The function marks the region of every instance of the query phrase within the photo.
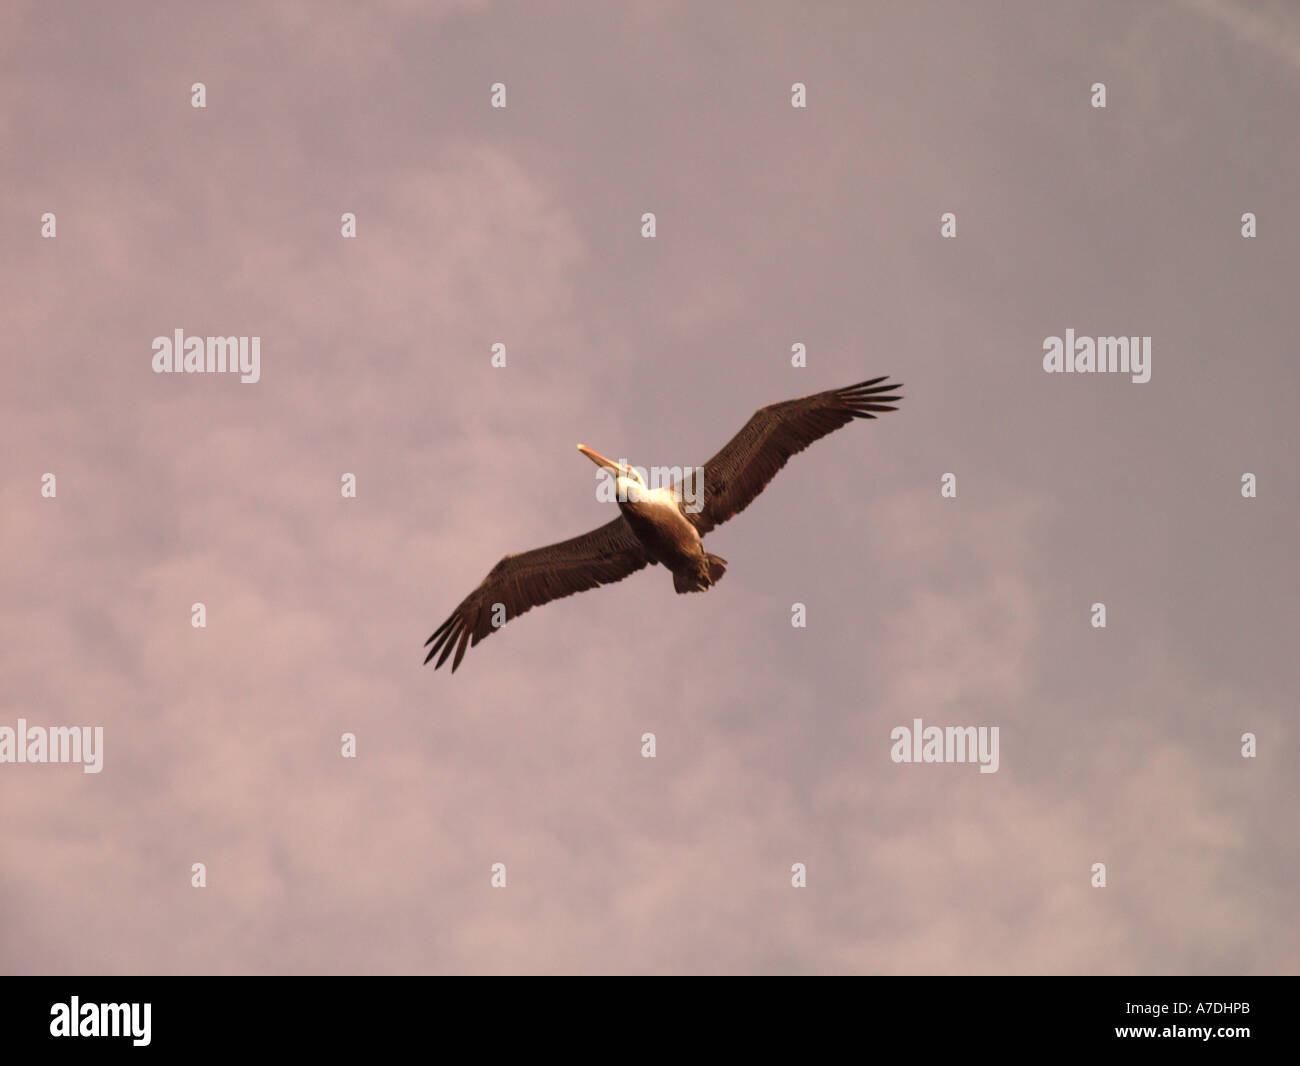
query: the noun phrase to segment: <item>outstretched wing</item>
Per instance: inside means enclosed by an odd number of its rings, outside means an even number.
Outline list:
[[[474,646],[501,625],[534,607],[566,596],[620,580],[646,566],[650,558],[621,515],[617,519],[580,536],[545,547],[504,557],[424,644],[431,645],[425,663],[441,650],[435,669],[441,667],[455,647],[452,673],[458,668],[468,646]],[[497,603],[504,606],[504,616],[496,607]]]
[[[700,470],[691,471],[677,487],[678,498],[693,502],[700,509],[693,514],[689,505],[683,511],[702,536],[744,510],[761,492],[790,458],[818,440],[857,418],[873,419],[877,413],[896,410],[892,405],[903,398],[893,393],[900,385],[883,383],[887,375],[862,383],[764,407],[750,419],[738,434],[704,466],[702,484],[698,484]]]

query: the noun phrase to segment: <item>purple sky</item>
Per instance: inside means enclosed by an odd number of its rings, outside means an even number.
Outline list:
[[[763,4],[252,3],[241,5],[8,3],[0,7],[0,275],[5,298],[0,595],[0,724],[103,726],[104,768],[0,764],[0,971],[8,973],[1299,973],[1296,705],[1300,590],[1297,544],[1300,17],[1288,2]],[[423,640],[501,556],[572,536],[609,519],[577,441],[644,466],[703,463],[762,405],[885,373],[907,385],[900,411],[841,431],[795,459],[748,511],[707,538],[729,572],[707,596],[676,596],[662,568],[531,613],[471,651],[456,676],[421,665]],[[152,339],[175,331],[261,337],[261,379],[152,373]],[[1043,341],[1065,332],[1152,336],[1152,378],[1043,373]],[[1000,769],[892,763],[890,730],[913,722],[999,727]],[[357,734],[358,759],[340,758],[341,733]],[[790,107],[791,83],[807,83],[808,108]],[[958,476],[958,499],[939,498],[943,473]],[[493,82],[507,84],[507,109],[488,106]],[[958,238],[939,238],[945,211],[957,213]],[[357,214],[357,240],[340,237],[342,213]]]

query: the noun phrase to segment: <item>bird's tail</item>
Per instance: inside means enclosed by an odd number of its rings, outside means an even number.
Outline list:
[[[727,563],[724,558],[705,552],[705,564],[707,568],[707,575],[704,568],[696,569],[685,569],[674,571],[674,589],[678,593],[705,591],[720,580],[724,573]]]

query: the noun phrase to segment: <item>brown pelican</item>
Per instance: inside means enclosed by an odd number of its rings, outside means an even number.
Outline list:
[[[764,407],[704,467],[689,471],[670,487],[651,488],[639,470],[629,464],[613,461],[579,443],[578,450],[614,476],[620,515],[612,521],[580,536],[535,550],[505,556],[424,643],[430,647],[425,663],[441,650],[435,669],[441,667],[455,648],[452,671],[456,671],[466,651],[505,623],[537,605],[622,579],[654,562],[671,569],[677,593],[704,591],[722,579],[727,561],[704,550],[701,537],[746,508],[793,455],[856,418],[873,419],[877,413],[895,410],[897,384],[883,384],[884,376],[862,383]]]

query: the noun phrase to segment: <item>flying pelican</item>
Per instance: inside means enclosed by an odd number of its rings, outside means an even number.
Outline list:
[[[792,456],[856,418],[872,419],[902,398],[884,376],[841,389],[831,390],[761,408],[720,452],[700,470],[690,470],[670,488],[650,489],[636,467],[614,461],[579,443],[578,450],[615,477],[620,516],[580,536],[535,550],[505,556],[424,643],[430,647],[425,663],[441,650],[435,669],[440,668],[454,649],[453,674],[467,650],[505,623],[535,606],[622,579],[654,562],[671,570],[677,593],[704,591],[722,579],[727,561],[704,550],[701,537],[748,507]]]

